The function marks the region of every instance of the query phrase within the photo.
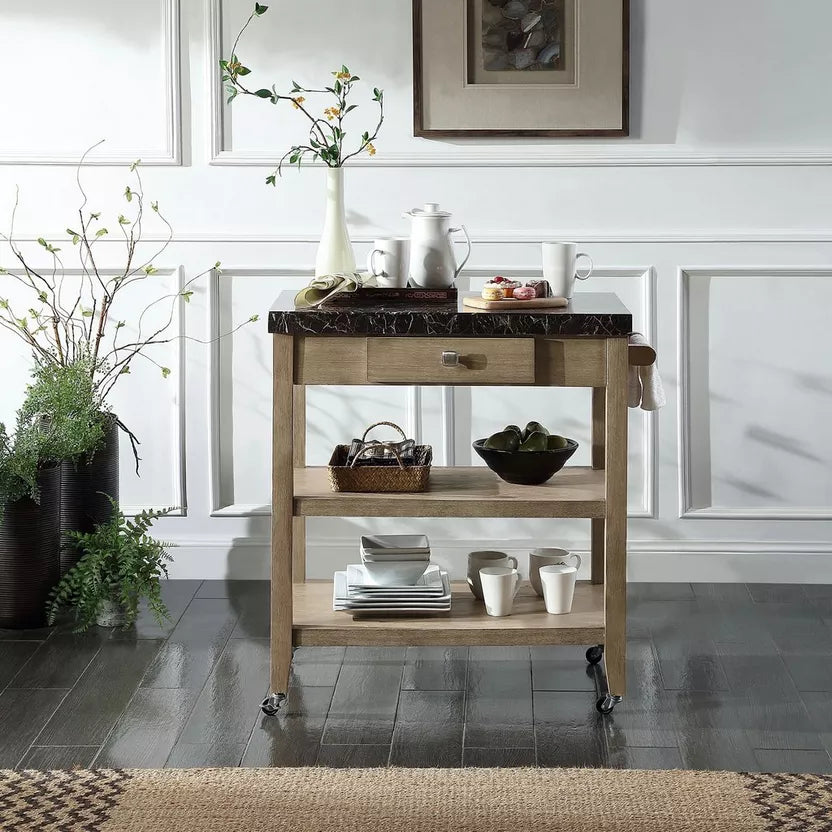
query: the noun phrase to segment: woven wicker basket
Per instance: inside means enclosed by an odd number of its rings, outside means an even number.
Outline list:
[[[367,434],[374,428],[384,424],[397,429],[404,439],[405,435],[400,427],[390,422],[378,422],[367,428],[361,440],[366,444],[350,465],[346,465],[351,445],[336,445],[330,460],[328,470],[332,490],[336,492],[388,493],[397,492],[421,492],[427,490],[432,459],[432,450],[430,446],[423,445],[414,446],[414,465],[404,465],[397,450],[392,444],[377,442],[366,443]],[[378,447],[387,448],[396,458],[399,466],[383,465],[355,465],[362,454]]]

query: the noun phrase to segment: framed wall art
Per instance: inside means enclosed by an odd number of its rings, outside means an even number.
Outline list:
[[[429,138],[458,137],[617,137],[628,135],[629,39],[629,0],[413,0],[414,112],[414,135]]]

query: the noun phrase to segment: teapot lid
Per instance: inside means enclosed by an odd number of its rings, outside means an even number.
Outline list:
[[[439,203],[425,203],[423,208],[414,208],[409,212],[412,216],[431,217],[451,217],[450,213],[440,210]]]

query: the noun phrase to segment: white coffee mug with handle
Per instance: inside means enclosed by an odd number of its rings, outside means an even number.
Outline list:
[[[387,288],[404,288],[407,283],[407,269],[406,240],[399,238],[381,238],[374,241],[373,248],[368,255],[367,268],[368,272],[376,277],[377,286]]]
[[[538,596],[543,597],[543,588],[540,576],[540,568],[547,565],[572,565],[579,571],[582,563],[581,556],[566,549],[557,547],[549,547],[547,548],[536,548],[531,551],[529,557],[529,580],[532,587]]]
[[[473,595],[479,600],[483,600],[483,594],[480,576],[480,570],[484,567],[505,567],[518,568],[518,562],[516,558],[499,551],[486,550],[471,552],[468,556],[467,581]]]
[[[588,254],[579,251],[576,243],[546,241],[542,242],[542,254],[543,276],[550,286],[554,297],[572,298],[575,279],[586,280],[591,276],[594,266],[592,259]],[[585,258],[590,262],[588,267],[583,274],[578,269],[577,262],[579,258]]]
[[[505,566],[494,566],[480,568],[480,577],[485,605],[487,614],[495,617],[503,617],[511,614],[515,597],[518,591],[520,583],[520,574],[516,568]]]

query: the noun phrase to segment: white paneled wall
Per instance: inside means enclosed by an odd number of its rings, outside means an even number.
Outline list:
[[[826,89],[832,58],[827,42],[832,6],[822,0],[736,0],[732,3],[632,0],[632,138],[621,141],[432,142],[411,137],[410,0],[323,0],[313,5],[276,1],[239,48],[257,86],[319,83],[342,62],[385,92],[388,114],[376,158],[360,160],[347,174],[348,215],[360,262],[376,234],[407,232],[402,209],[439,200],[471,230],[475,250],[465,278],[475,288],[492,273],[537,274],[541,238],[577,239],[599,266],[584,290],[617,292],[633,312],[636,327],[655,340],[669,403],[658,415],[630,413],[630,577],[675,580],[832,580],[832,335],[832,116]],[[253,4],[246,0],[78,0],[72,3],[0,1],[0,46],[9,66],[25,67],[25,78],[6,85],[0,145],[0,231],[7,232],[17,184],[21,190],[15,233],[34,252],[39,235],[60,243],[79,206],[71,162],[102,137],[84,181],[92,207],[114,217],[122,210],[128,163],[141,157],[147,193],[162,204],[177,236],[158,263],[160,289],[191,278],[220,259],[224,269],[201,280],[177,323],[191,340],[162,348],[157,360],[174,371],[167,380],[151,365],[125,380],[113,404],[142,440],[141,477],[132,472],[128,447],[123,446],[123,502],[130,507],[176,505],[180,514],[161,523],[161,535],[178,543],[174,576],[267,576],[270,421],[270,354],[265,312],[278,292],[307,282],[322,216],[322,170],[290,171],[274,190],[263,185],[269,164],[300,129],[291,110],[240,98],[228,109],[220,95],[216,63]],[[537,418],[580,440],[588,440],[589,399],[586,391],[408,388],[318,388],[309,392],[309,462],[324,464],[331,448],[379,418],[393,419],[434,445],[439,461],[473,464],[470,441],[510,422]],[[533,544],[560,543],[587,548],[586,522],[366,520],[310,520],[310,575],[324,576],[354,554],[356,534],[363,528],[427,530],[441,560],[459,572],[467,549],[497,545],[521,553]],[[22,347],[0,334],[0,418],[8,419],[21,399],[26,373]],[[262,320],[212,347],[201,343],[257,312]],[[103,266],[118,268],[121,247],[111,240],[100,244]],[[164,227],[147,225],[150,240],[162,239]],[[9,266],[9,249],[0,245],[0,265]]]

